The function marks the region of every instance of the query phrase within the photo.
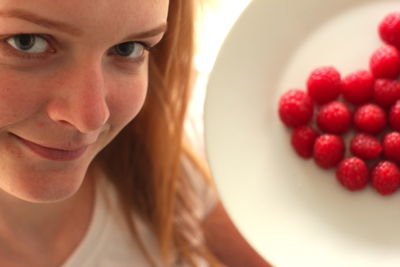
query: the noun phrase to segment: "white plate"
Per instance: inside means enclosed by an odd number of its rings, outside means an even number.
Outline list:
[[[207,152],[218,190],[229,213],[239,229],[260,254],[277,266],[330,266],[337,267],[400,266],[400,192],[388,197],[380,196],[370,188],[356,193],[347,191],[337,182],[333,171],[320,170],[312,160],[303,160],[296,156],[289,143],[289,133],[277,117],[277,103],[281,94],[291,88],[305,88],[306,77],[313,68],[324,65],[333,65],[344,75],[354,70],[367,67],[371,53],[382,44],[377,33],[377,24],[390,11],[400,11],[400,2],[344,0],[254,0],[244,12],[232,29],[223,45],[209,80],[205,111],[205,131]]]

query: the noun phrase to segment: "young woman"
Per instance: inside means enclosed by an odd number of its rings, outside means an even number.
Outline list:
[[[0,260],[0,266],[114,266],[217,266],[224,264],[231,266],[268,266],[243,239],[228,218],[209,183],[207,170],[196,157],[185,140],[183,132],[183,122],[190,93],[193,47],[193,0],[68,0],[2,0],[0,4]]]

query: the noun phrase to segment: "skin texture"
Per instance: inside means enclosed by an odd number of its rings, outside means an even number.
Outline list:
[[[0,78],[1,82],[0,95],[0,148],[1,176],[0,187],[5,191],[25,200],[39,202],[55,201],[67,198],[76,192],[82,182],[89,164],[97,153],[131,120],[135,117],[141,108],[146,95],[147,81],[147,62],[128,62],[116,56],[107,54],[112,46],[125,41],[127,35],[157,26],[165,22],[167,1],[162,2],[165,8],[155,8],[154,0],[145,5],[140,1],[122,1],[117,5],[110,5],[110,1],[41,1],[20,4],[19,1],[2,1],[0,7],[1,12],[20,7],[33,13],[75,25],[81,32],[79,38],[21,20],[0,15],[0,35],[22,32],[49,34],[56,40],[50,44],[56,52],[51,51],[42,59],[24,59],[10,54],[10,45],[3,43],[0,56]],[[43,146],[66,150],[77,149],[88,146],[84,154],[76,160],[61,162],[46,159],[28,151],[14,135]],[[160,12],[149,12],[156,9]]]
[[[0,223],[0,243],[10,246],[0,246],[0,263],[15,264],[15,258],[25,258],[29,266],[35,266],[35,262],[41,262],[42,266],[52,266],[61,262],[73,249],[82,237],[90,219],[93,195],[89,166],[96,154],[109,143],[122,128],[138,114],[146,97],[147,85],[148,52],[140,53],[141,46],[137,43],[135,57],[128,58],[115,53],[114,46],[129,41],[144,42],[151,46],[159,42],[162,37],[162,31],[153,36],[131,36],[165,24],[168,10],[168,0],[143,1],[139,0],[123,1],[98,0],[92,1],[70,0],[38,0],[32,1],[8,0],[0,1],[0,115],[0,194],[0,217],[7,218]],[[42,34],[46,37],[40,40],[43,49],[38,53],[22,52],[12,46],[9,37],[21,33]],[[27,12],[32,13],[29,17],[41,17],[70,25],[59,29],[48,23],[35,23],[17,17]],[[51,148],[52,160],[31,150],[26,141],[41,147]],[[37,259],[45,251],[50,256],[46,263]],[[71,214],[79,215],[72,222]],[[53,159],[59,151],[60,159]]]

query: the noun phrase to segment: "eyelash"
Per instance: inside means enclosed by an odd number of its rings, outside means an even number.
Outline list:
[[[52,48],[52,43],[54,43],[54,39],[49,35],[43,34],[23,33],[20,33],[1,37],[1,46],[5,49],[7,53],[20,58],[24,60],[43,60],[47,58],[51,54],[56,53],[56,49]],[[47,43],[49,47],[48,51],[41,53],[26,53],[18,50],[11,46],[7,41],[11,38],[21,35],[22,34],[27,34],[36,36],[44,39]],[[133,63],[139,63],[145,60],[145,52],[149,53],[154,46],[151,46],[149,43],[137,41],[129,41],[124,43],[132,42],[138,44],[142,46],[144,50],[143,55],[138,58],[132,58],[121,56],[111,52],[106,53],[113,56],[118,57],[123,61],[127,61]],[[123,44],[121,43],[110,48],[109,51],[113,51],[117,45]]]
[[[49,50],[43,53],[26,53],[19,51],[11,46],[7,41],[11,38],[26,33],[18,33],[20,34],[16,34],[2,37],[1,40],[1,47],[5,49],[7,53],[25,60],[44,59],[50,55],[48,54],[54,53],[57,51],[53,48],[51,48],[52,38],[51,36],[42,34],[31,34],[37,36],[44,39],[48,44],[50,48]]]
[[[126,57],[113,53],[112,55],[116,57],[119,57],[121,60],[136,63],[141,63],[145,58],[145,54],[146,52],[149,53],[153,47],[149,44],[145,42],[133,41],[127,41],[129,42],[124,42],[116,45],[109,49],[112,51],[119,45],[126,43],[134,43],[138,44],[142,46],[144,50],[142,56],[141,56],[138,58],[132,58]],[[108,54],[110,54],[109,52]]]

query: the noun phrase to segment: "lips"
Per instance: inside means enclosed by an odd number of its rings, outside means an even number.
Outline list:
[[[72,161],[77,159],[82,156],[87,149],[88,145],[81,146],[77,148],[71,149],[62,149],[44,146],[35,143],[27,140],[16,135],[12,134],[18,141],[31,151],[37,155],[41,156],[41,157],[49,160],[58,161]]]

